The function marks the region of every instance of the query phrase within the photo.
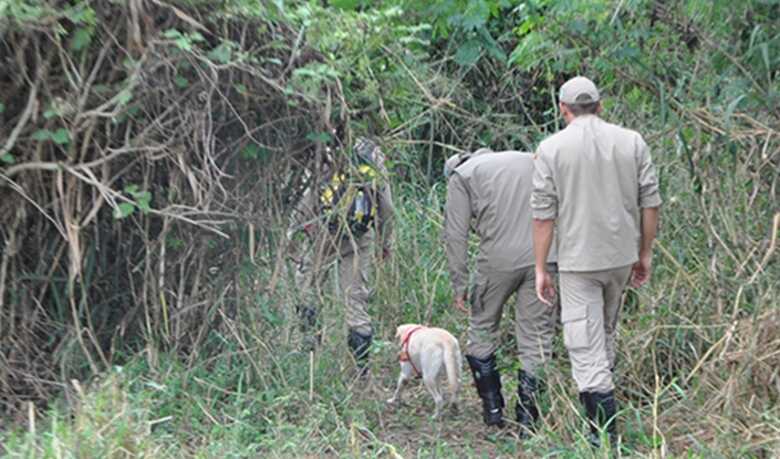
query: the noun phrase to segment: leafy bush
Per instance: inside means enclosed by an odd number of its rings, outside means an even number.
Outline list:
[[[450,424],[430,423],[411,407],[387,412],[376,393],[363,392],[350,380],[339,297],[330,298],[325,313],[326,343],[313,359],[296,351],[285,230],[287,213],[305,187],[320,180],[322,159],[358,134],[378,137],[386,151],[398,203],[396,255],[376,272],[372,310],[378,332],[374,367],[379,387],[393,385],[393,327],[404,320],[438,324],[463,336],[466,320],[449,309],[449,284],[439,237],[444,184],[438,171],[448,154],[479,148],[533,150],[538,141],[561,127],[554,102],[558,85],[575,74],[591,75],[603,90],[606,119],[640,130],[652,147],[665,201],[652,285],[628,294],[621,327],[618,372],[626,454],[761,457],[776,456],[780,355],[777,238],[780,215],[777,211],[780,40],[777,2],[493,0],[416,2],[407,0],[310,2],[306,1],[43,2],[0,0],[0,186],[9,198],[0,200],[0,343],[0,402],[8,430],[2,443],[10,454],[165,455],[210,456],[375,455],[587,455],[563,348],[556,343],[558,357],[550,366],[543,434],[519,445],[511,433],[485,435],[477,422],[475,393],[464,383],[465,411]],[[514,392],[512,342],[508,319],[502,326],[501,368],[506,371],[505,396]],[[53,403],[48,419],[29,429],[31,399],[41,408],[63,392],[70,405]],[[60,388],[95,377],[83,394]],[[427,406],[425,394],[413,391],[413,406]]]

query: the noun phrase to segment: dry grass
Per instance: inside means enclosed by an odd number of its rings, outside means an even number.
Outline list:
[[[369,58],[390,62],[399,72],[388,75],[401,95],[355,92],[381,98],[381,123],[358,118],[353,125],[380,131],[390,157],[398,206],[398,232],[395,256],[376,274],[373,310],[379,340],[375,349],[376,391],[363,391],[352,380],[339,299],[331,298],[323,311],[328,340],[313,362],[296,351],[284,220],[309,173],[316,181],[325,145],[316,137],[365,108],[347,105],[346,74],[369,87],[382,87],[376,77],[352,73],[350,60],[337,78],[297,80],[293,71],[325,59],[302,38],[292,22],[213,16],[195,7],[176,11],[159,2],[96,5],[98,34],[89,53],[76,54],[40,21],[1,28],[0,58],[8,64],[0,78],[4,104],[1,153],[13,152],[16,162],[0,168],[0,233],[4,241],[0,266],[0,406],[5,453],[24,457],[246,457],[397,456],[579,457],[598,454],[586,448],[565,352],[559,344],[549,374],[544,427],[536,438],[520,444],[512,431],[486,433],[479,422],[478,402],[464,374],[463,411],[447,424],[428,420],[431,402],[421,387],[410,389],[407,406],[391,410],[382,403],[395,380],[395,352],[388,343],[396,324],[409,321],[442,325],[463,339],[466,319],[449,310],[450,293],[440,241],[442,190],[434,172],[445,153],[478,147],[487,131],[498,147],[528,148],[556,126],[547,95],[518,90],[548,84],[541,71],[519,75],[491,61],[462,75],[446,54],[435,62],[402,58],[398,48],[382,45]],[[615,65],[619,77],[607,118],[643,130],[660,171],[665,205],[652,285],[629,295],[621,323],[618,374],[625,455],[647,457],[777,457],[780,453],[780,351],[777,254],[780,145],[777,107],[742,112],[739,105],[714,107],[708,92],[674,96],[677,82],[646,74],[646,67]],[[515,360],[507,316],[500,350],[507,400],[513,406]],[[718,74],[709,50],[677,64],[696,81]],[[236,48],[226,63],[211,54],[225,39]],[[487,78],[502,81],[491,89],[479,83]],[[69,140],[50,137],[63,127]],[[390,129],[390,115],[404,120]],[[239,50],[260,61],[241,60]]]

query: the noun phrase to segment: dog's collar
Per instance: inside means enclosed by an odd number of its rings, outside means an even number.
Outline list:
[[[416,367],[410,357],[408,350],[410,339],[413,334],[418,331],[427,328],[421,325],[413,328],[407,332],[405,336],[402,337],[401,351],[399,355],[399,362],[406,362],[408,361],[418,376],[422,374],[420,372]]]

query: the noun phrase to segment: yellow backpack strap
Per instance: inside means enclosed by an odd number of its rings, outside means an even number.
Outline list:
[[[372,218],[376,217],[377,213],[378,204],[376,195],[381,192],[379,189],[379,183],[380,175],[376,169],[370,165],[366,164],[361,164],[358,168],[359,173],[365,180],[372,190],[374,190],[374,196],[369,196],[371,201],[370,216]]]
[[[334,174],[329,184],[325,188],[320,196],[321,204],[327,207],[331,207],[335,204],[334,201],[339,190],[346,179],[344,174]]]

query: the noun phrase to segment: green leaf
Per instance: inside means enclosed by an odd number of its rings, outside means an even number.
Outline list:
[[[476,64],[480,57],[482,50],[482,46],[478,39],[469,40],[459,47],[455,55],[455,61],[462,66],[470,66]]]
[[[178,88],[185,88],[189,86],[189,80],[181,76],[176,76],[174,79],[174,82]]]
[[[113,215],[114,219],[122,219],[132,214],[135,210],[135,206],[131,203],[124,202],[119,204],[117,208],[114,211]]]
[[[73,51],[79,51],[87,47],[91,43],[93,32],[93,28],[78,28],[73,35],[73,38],[71,42],[70,47]]]
[[[492,36],[488,30],[483,27],[478,30],[478,34],[482,39],[482,43],[484,47],[490,56],[499,61],[505,64],[507,57],[503,50]]]
[[[765,65],[767,69],[767,71],[771,72],[772,68],[769,52],[769,47],[768,43],[764,43],[759,46],[759,47],[761,51],[763,60]]]
[[[174,39],[182,37],[182,33],[175,29],[169,29],[163,32],[163,37],[167,38]]]
[[[193,42],[203,41],[204,37],[199,33],[183,34],[179,31],[175,29],[169,29],[162,33],[165,38],[172,39],[176,45],[178,47],[183,50],[191,51]]]
[[[247,144],[241,151],[240,156],[244,159],[257,159],[260,154],[260,148],[254,143]]]
[[[192,43],[190,39],[186,37],[182,37],[182,38],[177,39],[174,41],[177,46],[178,47],[183,50],[187,51],[191,51],[192,49]]]
[[[126,105],[132,98],[132,91],[126,88],[126,89],[121,90],[118,96],[118,101],[120,105]]]
[[[360,4],[360,0],[330,0],[330,5],[343,10],[347,10],[351,11],[356,9]]]
[[[318,63],[313,63],[301,68],[296,69],[292,72],[294,77],[312,77],[313,79],[320,80],[331,78],[335,79],[339,77],[339,73],[332,67],[326,64]]]
[[[273,4],[277,9],[280,13],[284,14],[285,13],[285,9],[284,0],[273,0]]]
[[[489,5],[483,0],[469,0],[467,8],[463,15],[461,22],[461,26],[466,30],[473,30],[485,25],[490,13]]]
[[[213,60],[220,63],[225,64],[229,63],[231,59],[232,55],[232,50],[228,42],[223,42],[218,46],[210,51],[209,51],[208,55],[209,59]]]
[[[311,132],[306,135],[305,139],[315,142],[328,143],[331,139],[331,135],[326,132]]]
[[[183,247],[184,245],[184,241],[180,239],[173,237],[168,236],[170,237],[167,237],[165,242],[167,246],[173,249],[179,249]]]
[[[35,132],[32,136],[33,139],[38,141],[42,141],[49,140],[51,137],[52,132],[46,129],[40,129]]]
[[[549,45],[545,37],[540,32],[530,32],[520,41],[509,57],[510,62],[518,65],[522,68],[526,70],[537,64],[541,57],[541,51],[544,51]]]
[[[10,153],[7,153],[2,156],[0,156],[0,161],[7,164],[14,164],[16,161],[15,157]]]
[[[59,145],[67,144],[70,140],[70,135],[68,130],[63,128],[58,128],[51,136],[52,141],[56,144]]]
[[[0,103],[0,114],[4,113],[5,109],[5,105],[2,103]]]
[[[149,210],[151,210],[150,203],[152,196],[150,192],[146,191],[140,191],[139,185],[135,184],[129,184],[123,190],[130,195],[136,202],[137,208],[141,210],[144,213],[148,213]]]
[[[66,15],[68,19],[77,24],[87,23],[88,24],[96,24],[96,14],[94,9],[81,3],[79,3],[71,9],[66,11]]]
[[[151,193],[147,191],[143,191],[145,192],[138,193],[136,197],[137,201],[138,207],[144,214],[148,213],[151,209],[150,205],[151,197]]]

